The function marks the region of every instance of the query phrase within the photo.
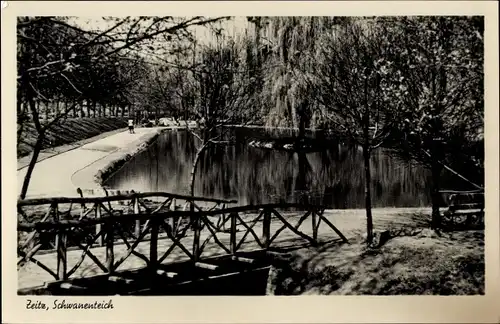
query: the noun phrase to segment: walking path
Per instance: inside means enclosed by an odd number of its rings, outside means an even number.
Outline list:
[[[57,155],[52,156],[40,161],[35,165],[28,190],[26,198],[54,196],[76,196],[76,188],[89,189],[93,189],[98,188],[98,184],[94,182],[94,175],[105,166],[132,150],[137,148],[165,128],[139,128],[135,130],[135,134],[131,134],[127,131],[123,131],[95,141]],[[20,193],[23,181],[27,171],[27,166],[17,171],[18,193]]]

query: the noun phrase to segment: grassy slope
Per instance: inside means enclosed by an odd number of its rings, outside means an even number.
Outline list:
[[[427,228],[417,234],[398,236],[391,239],[378,249],[368,249],[359,241],[351,245],[332,246],[325,248],[308,248],[297,251],[281,261],[272,275],[270,294],[283,295],[317,294],[354,295],[467,295],[484,294],[484,231],[466,231],[445,233],[440,237]]]
[[[87,118],[69,119],[60,125],[56,126],[48,132],[47,139],[43,149],[64,145],[82,140],[107,132],[126,127],[127,125],[126,119],[111,117],[100,117],[96,118]],[[35,144],[37,138],[37,134],[32,124],[27,124],[24,129],[22,138],[17,148],[17,154],[18,158],[25,156],[31,153],[33,145]]]

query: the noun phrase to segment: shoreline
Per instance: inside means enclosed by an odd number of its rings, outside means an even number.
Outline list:
[[[104,189],[102,185],[105,179],[115,172],[134,156],[148,147],[163,132],[177,127],[136,128],[135,134],[130,134],[125,129],[99,134],[96,141],[95,137],[71,144],[53,148],[49,152],[45,151],[43,156],[38,160],[32,174],[29,188],[26,196],[27,200],[31,198],[66,196],[77,196],[77,188],[85,189],[89,191],[102,190],[99,194],[104,194]],[[27,171],[27,167],[22,167],[17,170],[18,193]],[[18,160],[18,165],[23,162],[23,157]],[[47,186],[48,182],[52,185]]]
[[[93,162],[82,169],[77,171],[72,175],[71,180],[76,188],[80,188],[84,191],[105,189],[103,185],[107,179],[122,168],[126,163],[145,150],[164,132],[171,129],[166,127],[155,127],[153,132],[149,132],[141,136],[136,140],[125,146],[112,151],[107,155],[100,159]],[[111,187],[109,191],[114,191]]]

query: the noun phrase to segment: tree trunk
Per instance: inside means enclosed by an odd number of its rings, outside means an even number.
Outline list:
[[[431,195],[432,205],[432,212],[431,229],[439,229],[441,226],[441,217],[439,209],[441,203],[440,186],[440,176],[442,169],[438,162],[434,162],[431,168],[432,178],[432,191]]]
[[[124,118],[125,111],[125,107],[122,107],[121,112],[121,117]],[[128,107],[129,112],[130,111],[130,107]]]
[[[32,157],[28,166],[26,174],[24,178],[22,187],[19,198],[22,199],[20,200],[25,199],[28,189],[33,170],[37,162],[38,157],[40,152],[42,148],[43,142],[45,138],[44,133],[40,134],[35,144]]]
[[[199,161],[203,153],[208,146],[209,142],[205,142],[198,150],[195,157],[192,168],[190,178],[190,196],[194,198],[194,192],[196,176],[196,172]],[[200,231],[202,227],[201,220],[198,216],[198,218],[192,219],[192,225],[194,232],[193,247],[193,251],[195,262],[198,258],[199,250]],[[194,211],[194,201],[190,205],[190,212],[193,213]]]
[[[38,111],[36,106],[37,104],[34,99],[34,94],[28,91],[27,98],[29,107],[31,111],[33,121],[36,129],[38,133],[38,137],[34,147],[33,154],[29,163],[26,174],[24,178],[23,183],[20,194],[20,199],[24,199],[26,196],[32,173],[43,145],[43,142],[45,138],[45,133],[40,123]]]
[[[79,109],[80,113],[79,116],[80,118],[85,117],[83,106],[83,101],[79,103]]]
[[[203,153],[208,146],[209,142],[205,142],[200,148],[197,152],[194,160],[193,165],[190,176],[190,196],[194,197],[194,192],[196,176],[196,172],[199,161]]]
[[[91,115],[91,106],[88,100],[85,101],[86,105],[87,117],[89,117],[90,119]]]
[[[371,244],[373,240],[373,222],[372,217],[371,194],[371,183],[370,160],[370,149],[367,145],[363,145],[364,170],[365,172],[365,204],[367,223],[367,244]]]
[[[301,140],[305,138],[305,122],[304,117],[300,117],[299,126],[299,140]]]
[[[299,198],[298,203],[306,205],[310,203],[309,199],[309,195],[307,183],[307,176],[310,169],[309,163],[307,157],[305,153],[299,151],[297,152],[298,158],[298,173],[296,182],[295,187],[295,192],[299,194]]]

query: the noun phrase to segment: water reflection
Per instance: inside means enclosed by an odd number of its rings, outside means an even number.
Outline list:
[[[240,205],[276,202],[305,202],[320,203],[335,208],[364,208],[363,162],[361,152],[358,148],[347,146],[337,142],[330,142],[326,151],[309,153],[296,153],[255,148],[246,145],[251,138],[267,136],[266,131],[259,129],[237,129],[234,134],[237,140],[237,145],[212,147],[200,162],[196,180],[195,195],[236,199]],[[138,155],[108,180],[106,186],[118,189],[132,189],[140,191],[163,191],[188,194],[190,172],[195,152],[195,137],[181,130],[165,132],[148,150]],[[374,152],[371,165],[373,180],[373,207],[409,207],[428,206],[430,202],[428,186],[431,184],[428,172],[424,168],[406,165],[379,150]],[[288,135],[274,132],[275,137]]]

